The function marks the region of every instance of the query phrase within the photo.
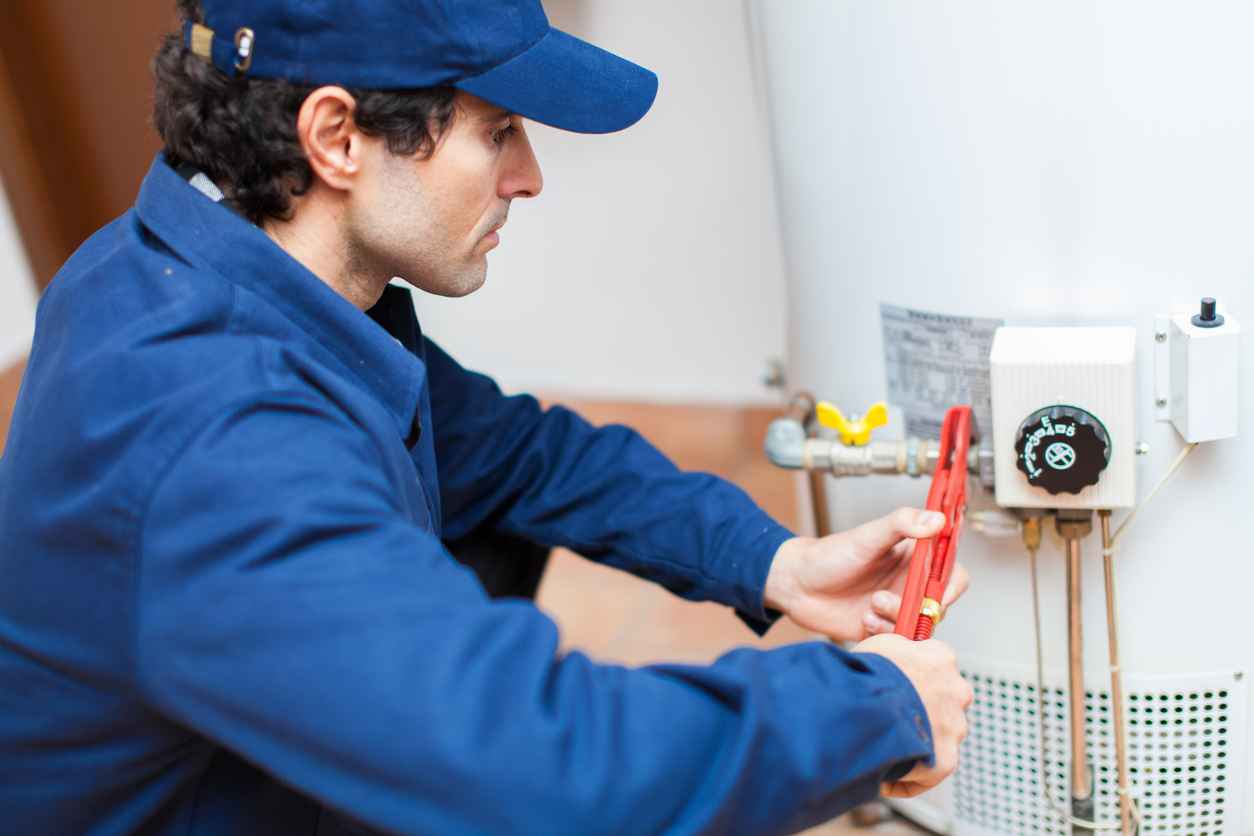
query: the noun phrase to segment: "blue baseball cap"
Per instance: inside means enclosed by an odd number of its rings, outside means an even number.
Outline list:
[[[204,24],[185,24],[184,45],[230,76],[284,79],[306,85],[332,84],[374,90],[453,86],[524,117],[565,130],[586,133],[609,133],[632,125],[648,111],[656,95],[658,80],[653,72],[550,26],[539,0],[202,0]]]

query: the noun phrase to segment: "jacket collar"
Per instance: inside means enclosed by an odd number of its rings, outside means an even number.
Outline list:
[[[260,228],[204,196],[178,174],[159,153],[145,178],[135,205],[139,220],[179,256],[195,266],[207,266],[229,281],[260,296],[330,352],[392,412],[404,439],[413,436],[425,366],[402,342],[411,342],[417,329],[409,291],[390,285],[368,317],[277,245]],[[378,322],[413,323],[408,333],[391,335]],[[407,307],[407,311],[381,312],[384,307]]]

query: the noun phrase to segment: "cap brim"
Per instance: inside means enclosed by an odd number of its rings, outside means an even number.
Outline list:
[[[644,116],[656,97],[658,81],[654,73],[591,44],[555,29],[551,30],[530,48],[514,58],[482,74],[457,82],[454,86],[529,119],[561,129],[583,133],[609,133],[629,127]]]

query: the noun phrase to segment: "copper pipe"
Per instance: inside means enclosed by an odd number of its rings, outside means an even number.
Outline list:
[[[1118,648],[1113,557],[1113,544],[1110,528],[1111,510],[1099,510],[1098,515],[1100,520],[1103,548],[1111,691],[1115,737],[1121,823],[1121,833],[1127,836],[1133,835],[1132,800],[1130,794],[1123,709],[1122,679]]]
[[[815,523],[815,533],[817,537],[825,537],[832,533],[830,516],[824,481],[825,475],[824,471],[812,470],[807,474],[808,477],[812,509]]]
[[[810,427],[815,417],[816,400],[813,394],[802,389],[793,395],[783,417],[799,422],[806,429],[808,436]]]
[[[832,533],[830,516],[824,482],[826,470],[812,469],[807,473],[811,508],[815,525],[815,535],[820,538]],[[784,416],[798,422],[804,428],[807,439],[815,437],[816,422],[815,417],[816,401],[814,395],[808,391],[802,390],[794,393]]]
[[[1081,576],[1082,572],[1080,540],[1070,536],[1066,539],[1067,557],[1066,579],[1067,583],[1069,677],[1071,759],[1071,793],[1073,800],[1087,799],[1091,793],[1086,754],[1084,720],[1083,643],[1081,597]]]

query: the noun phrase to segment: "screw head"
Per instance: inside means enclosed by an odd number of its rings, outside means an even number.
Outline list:
[[[1158,398],[1155,402],[1156,406],[1160,408],[1167,406],[1167,399],[1163,398]]]
[[[1167,334],[1164,332],[1155,332],[1155,339],[1157,343],[1162,343],[1166,342],[1167,338]]]
[[[767,368],[761,379],[762,384],[767,388],[782,389],[786,386],[786,373],[784,367],[783,362],[777,358],[768,358],[767,363]]]

